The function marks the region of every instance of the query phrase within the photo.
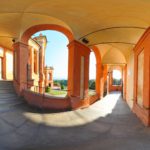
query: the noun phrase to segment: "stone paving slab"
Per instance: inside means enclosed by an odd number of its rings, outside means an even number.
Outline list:
[[[0,150],[85,150],[135,150],[150,150],[150,128],[145,127],[135,115],[131,111],[127,105],[120,96],[120,93],[112,93],[101,100],[95,103],[88,108],[84,109],[80,109],[75,111],[58,112],[50,111],[45,111],[34,108],[29,106],[21,100],[18,100],[22,103],[15,105],[18,101],[17,97],[15,102],[13,99],[14,104],[11,108],[8,102],[12,105],[12,101],[7,101],[5,108],[0,103],[0,110],[2,109],[4,111],[0,111]]]

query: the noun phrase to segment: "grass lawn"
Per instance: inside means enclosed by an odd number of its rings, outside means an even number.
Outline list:
[[[94,90],[89,89],[88,95],[91,96],[96,94],[96,91]]]
[[[67,95],[67,91],[61,90],[50,90],[49,94],[55,96],[63,95]]]

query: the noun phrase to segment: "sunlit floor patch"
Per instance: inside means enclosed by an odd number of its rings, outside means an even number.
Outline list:
[[[120,94],[120,93],[115,92],[117,93],[110,94],[105,97],[99,101],[89,107],[89,108],[72,111],[57,113],[44,114],[38,113],[25,112],[24,115],[25,117],[35,123],[42,124],[49,126],[62,127],[67,127],[84,125],[94,121],[95,120],[101,117],[105,117],[110,114],[111,114],[116,105],[118,100],[119,100]]]

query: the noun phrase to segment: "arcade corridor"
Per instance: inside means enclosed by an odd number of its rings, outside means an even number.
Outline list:
[[[127,105],[118,92],[110,94],[101,100],[95,103],[88,108],[84,109],[79,109],[75,111],[59,112],[46,112],[33,108],[28,105],[22,100],[15,98],[15,94],[13,100],[8,99],[10,96],[7,92],[6,87],[3,91],[3,97],[0,98],[0,150],[42,150],[49,150],[53,149],[58,150],[84,150],[82,149],[91,150],[98,150],[102,149],[109,150],[134,150],[132,149],[141,150],[149,150],[150,142],[149,144],[150,136],[150,129],[145,127],[137,117],[132,113]],[[9,92],[11,88],[11,82],[9,82]],[[2,92],[2,86],[1,89]]]

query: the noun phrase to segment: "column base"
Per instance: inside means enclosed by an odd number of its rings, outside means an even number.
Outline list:
[[[87,98],[81,100],[80,97],[75,97],[71,96],[70,99],[71,103],[71,107],[73,110],[81,108],[85,108],[89,106],[89,99]]]
[[[84,99],[80,99],[80,97],[74,97],[72,96],[70,97],[71,107],[73,110],[81,108],[86,108],[90,106],[92,104],[98,100],[99,100],[99,96],[97,93],[96,95],[85,97]]]

